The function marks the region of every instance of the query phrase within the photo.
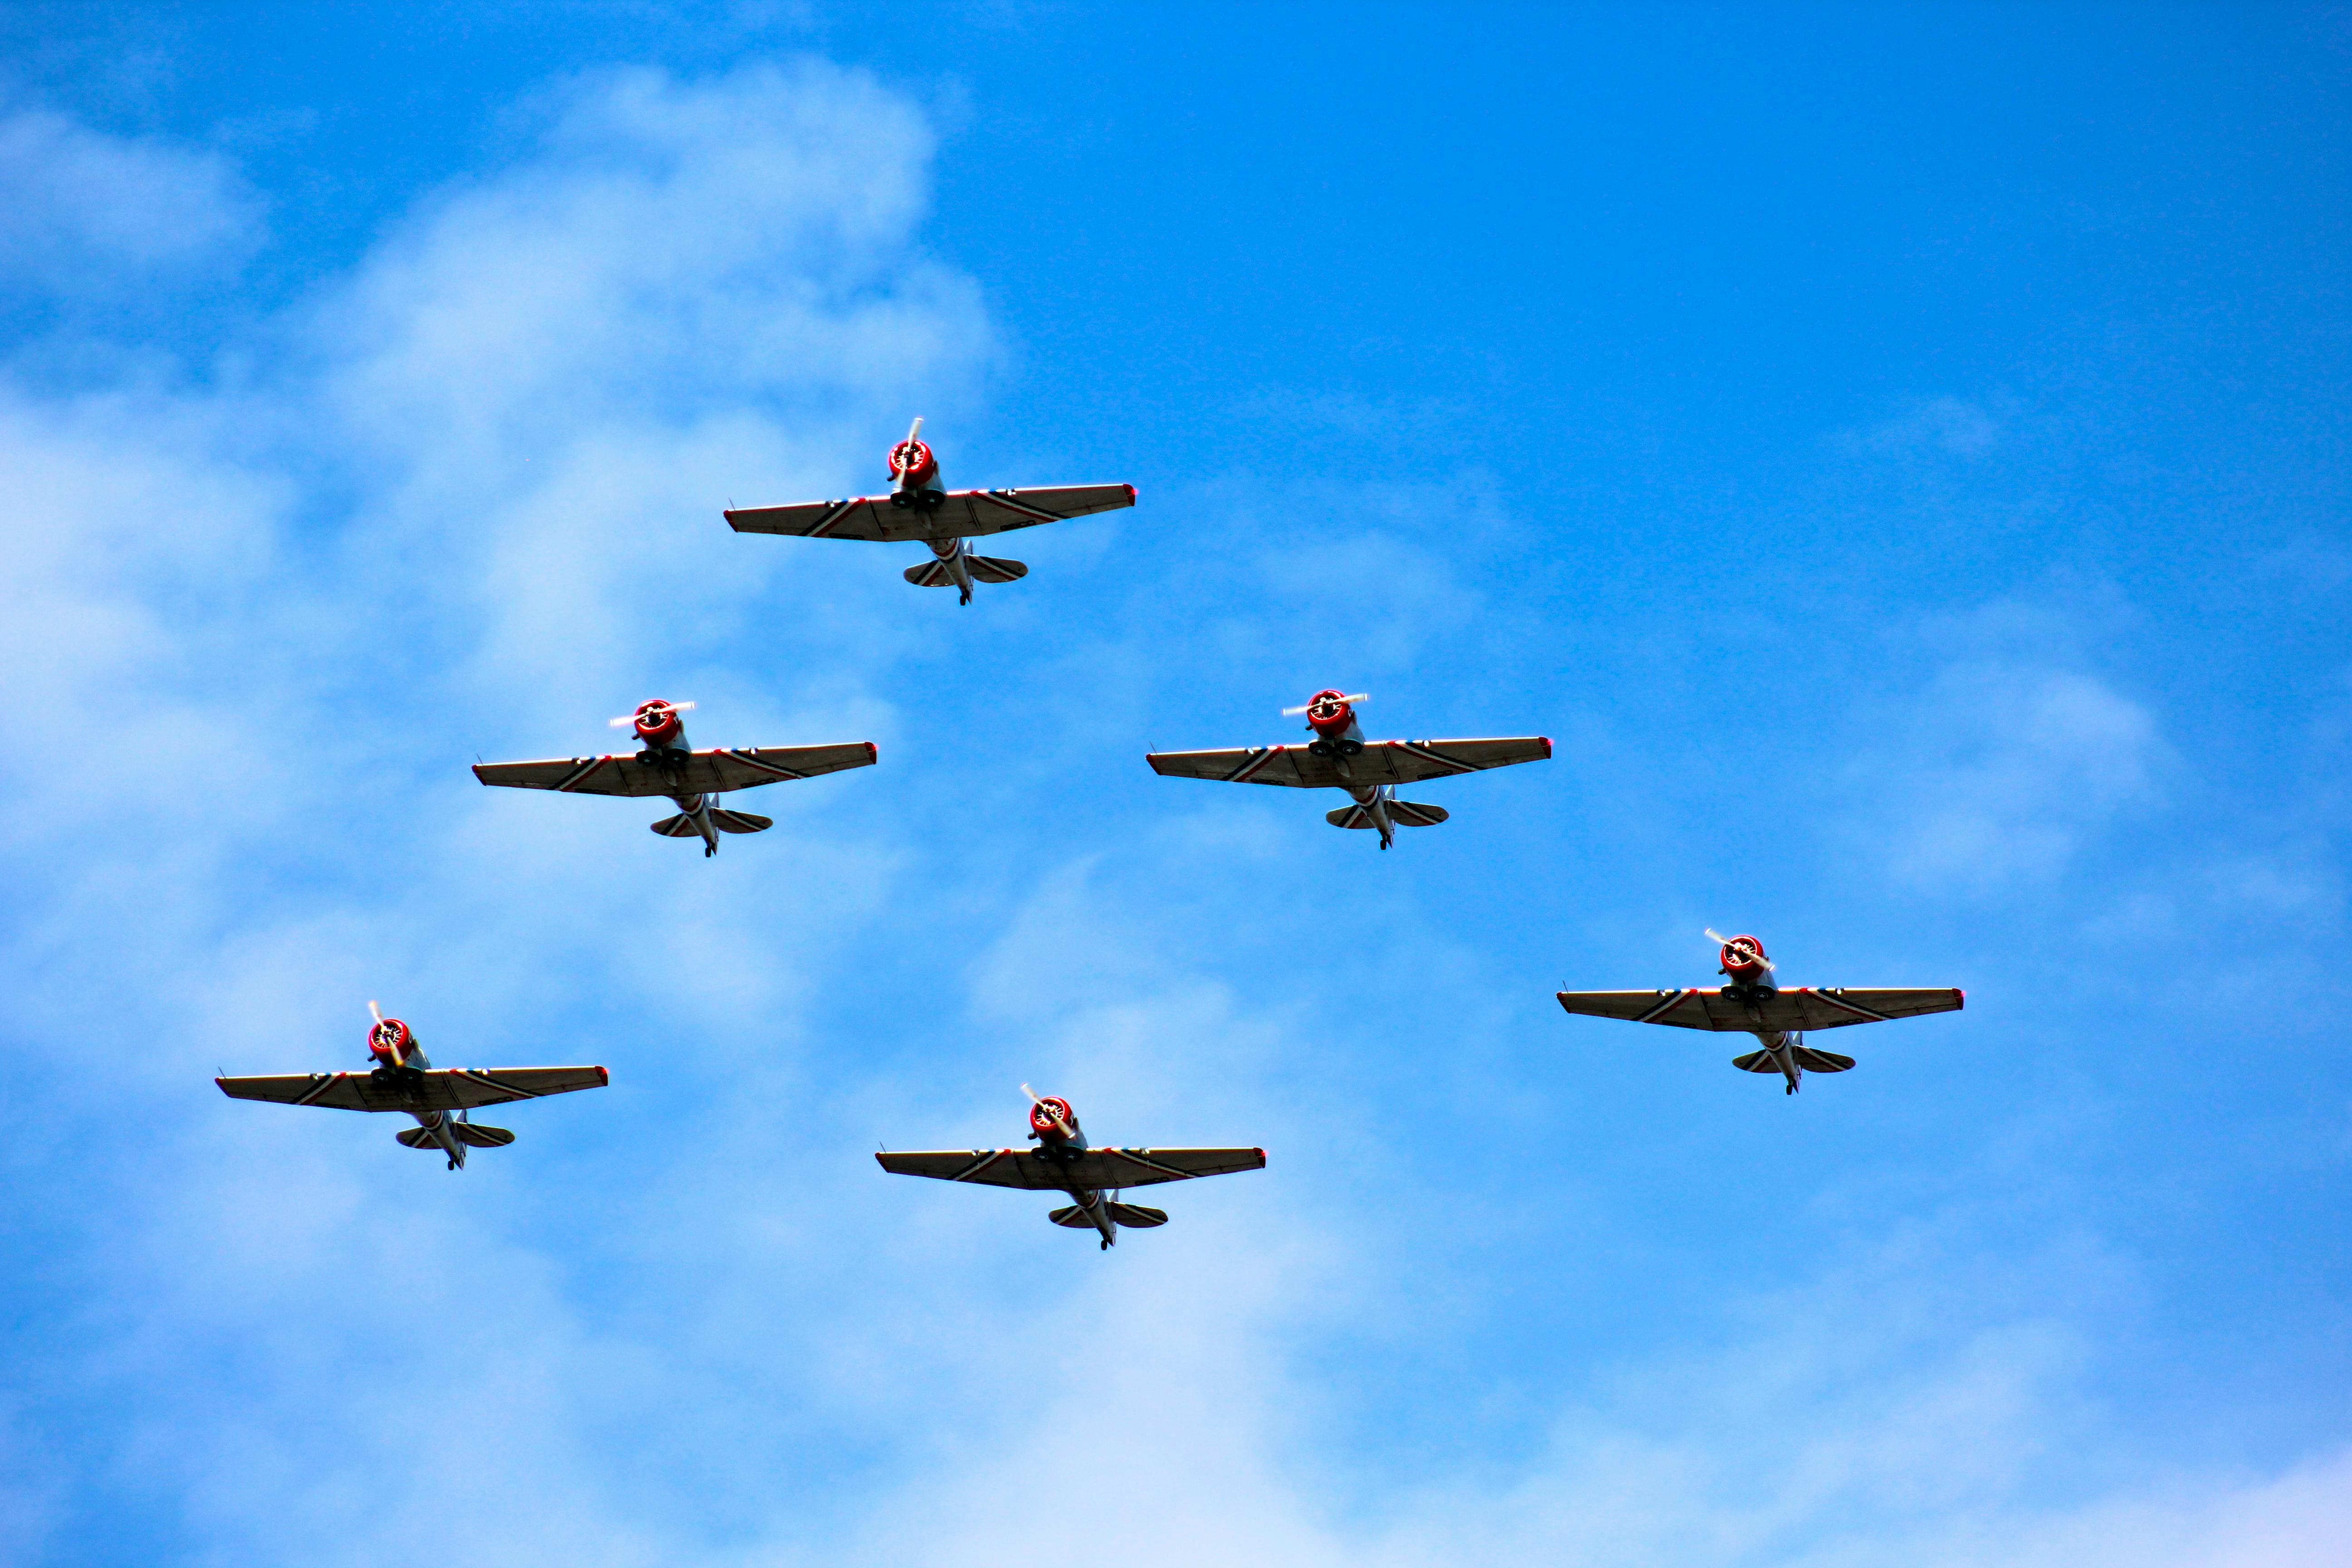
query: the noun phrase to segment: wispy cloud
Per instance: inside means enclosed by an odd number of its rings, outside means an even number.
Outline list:
[[[0,209],[9,216],[0,226],[0,281],[73,293],[123,290],[154,279],[236,264],[262,242],[262,203],[227,159],[217,153],[158,140],[107,134],[46,109],[21,108],[0,114]]]

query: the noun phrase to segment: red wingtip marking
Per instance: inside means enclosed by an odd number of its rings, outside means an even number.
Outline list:
[[[1125,487],[1131,504],[1135,501],[1139,494],[1137,488],[1131,484]]]
[[[1955,994],[1961,1007],[1965,1007],[1965,991],[1959,988],[1955,988]]]
[[[1549,737],[1538,737],[1544,749],[1544,755],[1548,759],[1552,755],[1552,743]]]
[[[600,1065],[594,1068],[600,1086],[609,1086],[609,1074],[607,1069]]]
[[[866,743],[869,753],[869,763],[878,763],[878,747],[873,742],[869,742]]]

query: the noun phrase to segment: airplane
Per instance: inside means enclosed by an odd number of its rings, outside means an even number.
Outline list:
[[[1397,784],[1549,758],[1552,743],[1544,737],[1366,742],[1357,721],[1355,707],[1369,698],[1326,689],[1302,706],[1282,710],[1285,718],[1305,714],[1317,739],[1307,744],[1151,753],[1145,760],[1161,775],[1303,787],[1346,788],[1355,803],[1326,813],[1326,821],[1347,829],[1377,829],[1382,851],[1391,847],[1396,826],[1424,826],[1444,823],[1450,815],[1441,807],[1401,800],[1394,795]]]
[[[435,1069],[405,1022],[383,1016],[373,1000],[367,1004],[373,1021],[367,1047],[378,1064],[370,1071],[216,1078],[216,1084],[228,1098],[375,1112],[408,1112],[419,1124],[395,1134],[399,1142],[413,1149],[436,1148],[446,1154],[448,1170],[464,1166],[468,1147],[503,1147],[515,1141],[512,1131],[469,1121],[471,1108],[606,1086],[610,1077],[603,1066]]]
[[[682,714],[697,705],[657,699],[642,703],[633,715],[609,720],[611,727],[631,726],[644,748],[632,756],[614,755],[476,764],[473,771],[483,784],[631,797],[667,795],[680,807],[678,813],[650,825],[653,833],[677,838],[701,837],[706,858],[717,853],[719,833],[752,834],[772,826],[772,818],[719,806],[718,794],[874,764],[879,750],[870,741],[813,746],[691,750],[687,746]]]
[[[1050,1212],[1048,1219],[1063,1227],[1097,1229],[1104,1250],[1115,1245],[1117,1227],[1147,1228],[1165,1224],[1165,1211],[1118,1201],[1122,1188],[1265,1168],[1265,1152],[1255,1148],[1173,1149],[1088,1148],[1070,1103],[1063,1098],[1039,1096],[1024,1083],[1022,1090],[1030,1100],[1028,1139],[1039,1143],[1037,1151],[987,1150],[878,1152],[877,1159],[887,1172],[1034,1190],[1062,1190],[1076,1202]]]
[[[1612,992],[1559,992],[1556,998],[1568,1013],[1706,1030],[1753,1032],[1763,1048],[1733,1058],[1733,1066],[1748,1072],[1783,1075],[1786,1094],[1797,1094],[1803,1072],[1841,1073],[1855,1066],[1853,1058],[1805,1046],[1801,1032],[1960,1010],[1965,994],[1958,988],[1876,989],[1801,987],[1780,991],[1768,976],[1777,972],[1756,937],[1745,934],[1725,937],[1710,929],[1705,936],[1720,944],[1720,971],[1730,982],[1717,991],[1698,988]]]
[[[1132,485],[1114,484],[946,491],[931,448],[919,438],[923,419],[917,417],[905,440],[891,449],[887,459],[895,486],[889,495],[725,510],[723,515],[734,531],[817,538],[892,542],[919,540],[929,547],[934,559],[904,570],[906,581],[919,586],[958,586],[962,605],[971,604],[975,582],[1004,584],[1024,577],[1029,568],[1022,562],[972,553],[971,538],[1131,506],[1137,492]]]

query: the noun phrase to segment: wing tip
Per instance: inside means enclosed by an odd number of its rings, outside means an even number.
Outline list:
[[[867,752],[867,765],[873,765],[878,763],[878,745],[869,741],[864,743]]]
[[[1541,748],[1542,759],[1549,760],[1553,756],[1553,743],[1549,736],[1540,736],[1537,738]]]
[[[1953,992],[1955,1005],[1953,1010],[1963,1010],[1965,1006],[1965,991],[1961,988],[1954,987]]]

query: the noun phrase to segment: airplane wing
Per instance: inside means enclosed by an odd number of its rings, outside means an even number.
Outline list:
[[[1369,742],[1361,752],[1349,758],[1325,757],[1300,744],[1224,750],[1147,753],[1147,761],[1159,774],[1310,788],[1399,784],[1550,757],[1552,745],[1546,737]]]
[[[723,515],[736,531],[871,541],[923,540],[981,536],[1133,505],[1136,492],[1129,484],[1108,484],[948,492],[937,510],[893,507],[888,497],[863,497],[769,508],[729,510]]]
[[[607,1086],[609,1076],[602,1066],[429,1069],[409,1075],[383,1070],[215,1079],[216,1083],[229,1098],[367,1111],[452,1110]]]
[[[1750,1001],[1727,996],[1721,990],[1703,989],[1557,993],[1558,1000],[1568,1013],[1706,1030],[1813,1030],[1962,1009],[1965,993],[1956,988],[1886,989],[1805,987],[1782,990]]]
[[[692,752],[682,765],[667,769],[638,762],[634,754],[476,764],[473,771],[483,784],[623,796],[648,796],[730,792],[789,779],[798,779],[876,763],[879,752],[872,742],[861,742],[814,746],[719,749]]]
[[[1264,1168],[1265,1152],[1253,1148],[1185,1149],[1134,1149],[1103,1148],[1088,1150],[1070,1160],[1044,1157],[1032,1151],[997,1150],[878,1152],[877,1158],[886,1172],[1034,1190],[1105,1189],[1129,1187]]]

